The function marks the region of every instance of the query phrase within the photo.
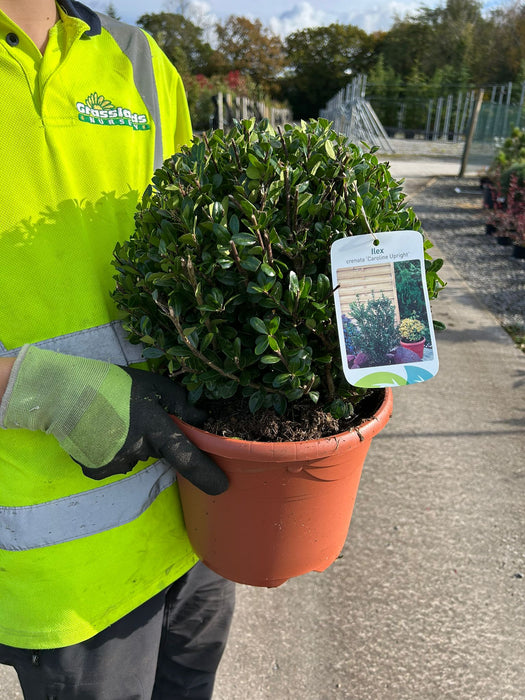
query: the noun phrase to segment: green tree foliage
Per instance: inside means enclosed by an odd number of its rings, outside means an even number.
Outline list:
[[[397,75],[403,77],[409,74],[413,66],[430,44],[430,28],[426,26],[416,17],[405,19],[396,20],[391,30],[383,34],[378,40],[374,52],[375,56],[381,57],[386,65]]]
[[[317,115],[329,99],[350,81],[352,73],[366,72],[370,64],[372,41],[364,31],[352,25],[344,25],[335,23],[328,26],[311,28],[298,31],[288,36],[285,41],[287,56],[288,72],[283,82],[286,87],[286,96],[292,106],[295,116],[305,118]]]
[[[397,19],[390,30],[383,37],[378,48],[386,63],[402,76],[408,76],[416,62],[423,76],[431,78],[437,70],[445,66],[450,66],[456,71],[460,71],[471,59],[473,51],[479,50],[478,32],[484,23],[481,13],[482,4],[476,0],[447,0],[446,4],[435,8],[422,7],[419,11],[402,19]]]
[[[523,66],[525,58],[525,7],[522,2],[516,2],[509,6],[497,8],[492,11],[483,36],[483,51],[478,51],[473,58],[477,67],[477,75],[481,82],[504,83],[502,82],[524,80]]]
[[[373,106],[381,122],[385,125],[395,125],[397,121],[397,114],[399,106],[399,99],[401,84],[401,79],[391,66],[385,63],[384,57],[381,53],[376,62],[368,72],[367,79],[367,94],[369,98],[373,98]]]
[[[277,77],[284,66],[284,51],[282,42],[279,37],[263,27],[262,23],[258,20],[253,22],[245,17],[230,16],[226,21],[217,23],[215,27],[217,38],[217,50],[214,56],[214,66],[215,72],[225,74],[231,71],[238,70],[252,79],[256,85],[268,90],[275,89]]]
[[[234,16],[215,25],[213,41],[209,17],[188,13],[188,2],[181,0],[176,7],[177,11],[143,15],[137,23],[153,35],[187,81],[200,74],[214,80],[225,80],[230,71],[238,71],[259,89],[258,97],[265,93],[286,101],[292,106],[295,118],[315,117],[328,101],[358,73],[368,74],[367,95],[385,125],[396,127],[401,104],[410,100],[413,118],[428,100],[479,86],[498,85],[512,81],[517,93],[525,76],[525,7],[522,1],[502,2],[488,13],[482,14],[483,3],[478,0],[445,0],[437,8],[422,6],[416,12],[395,20],[390,30],[369,35],[354,25],[335,24],[296,31],[282,40],[257,21]],[[111,14],[115,10],[110,2],[107,11]]]
[[[447,0],[446,5],[423,12],[423,19],[431,29],[432,35],[432,49],[428,55],[427,64],[422,61],[424,69],[427,74],[432,74],[441,66],[449,66],[459,72],[468,61],[472,51],[476,45],[476,34],[483,21],[481,13],[482,3],[476,0]]]
[[[136,23],[153,36],[159,45],[179,71],[183,77],[200,73],[209,74],[209,64],[213,51],[210,45],[203,38],[203,29],[197,26],[190,20],[180,13],[163,12],[142,15]]]

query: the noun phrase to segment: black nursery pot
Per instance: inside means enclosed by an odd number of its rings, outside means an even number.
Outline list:
[[[488,183],[482,183],[483,195],[483,202],[484,208],[490,209],[490,210],[494,209],[494,198],[492,189]]]
[[[512,255],[514,258],[521,259],[525,259],[525,246],[523,245],[514,244],[513,246],[513,250]]]
[[[497,236],[496,239],[498,244],[506,246],[511,245],[512,241],[511,237],[507,236]]]

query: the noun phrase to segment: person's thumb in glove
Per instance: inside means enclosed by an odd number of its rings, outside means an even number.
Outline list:
[[[0,426],[7,428],[26,428],[32,430],[42,430],[55,436],[61,445],[81,467],[87,476],[97,479],[128,472],[139,461],[152,457],[163,458],[198,488],[213,496],[228,489],[228,479],[215,462],[191,443],[168,416],[169,411],[189,423],[198,424],[203,415],[187,401],[184,389],[167,378],[140,370],[120,367],[109,363],[42,350],[33,346],[24,346],[14,364],[0,408]]]

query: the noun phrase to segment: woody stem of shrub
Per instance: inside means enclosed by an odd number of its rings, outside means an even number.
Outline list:
[[[194,291],[197,303],[200,307],[203,303],[203,299],[195,274],[195,270],[192,262],[189,256],[187,259],[183,259],[181,262],[186,271],[186,275]],[[205,324],[209,332],[213,332],[208,318],[204,318]],[[216,348],[216,344],[214,339],[213,343],[213,347]]]
[[[331,363],[327,365],[325,373],[326,383],[328,395],[328,400],[331,401],[335,398],[335,387],[331,370]]]
[[[237,165],[239,169],[239,170],[243,170],[243,167],[241,161],[238,147],[234,140],[233,142],[232,140],[232,145]]]
[[[173,307],[169,306],[166,307],[156,300],[157,304],[165,314],[168,310],[169,317],[179,334],[183,342],[193,355],[207,366],[222,376],[235,382],[240,385],[240,379],[236,376],[227,372],[212,362],[192,344],[185,334],[179,319],[175,313]],[[269,393],[283,393],[270,387],[265,387],[251,382],[247,385],[256,390],[263,390]]]
[[[211,361],[192,344],[185,334],[179,319],[175,313],[173,307],[164,305],[157,300],[156,303],[164,313],[168,312],[168,316],[176,329],[185,345],[195,357],[222,376],[235,382],[240,385],[240,379],[236,376],[228,373]],[[329,365],[326,370],[327,383],[329,390],[329,395],[331,400],[335,395],[335,389]],[[248,386],[257,390],[263,390],[269,393],[278,394],[284,393],[275,389],[250,382]],[[316,380],[314,376],[307,387],[302,387],[303,394],[308,394]],[[287,361],[280,351],[276,352],[288,371],[290,371]]]
[[[365,211],[364,207],[360,206],[360,212],[361,214],[366,227],[368,229],[369,233],[375,236]],[[356,183],[353,183],[353,187],[355,191],[357,196],[359,196],[359,192]],[[356,206],[359,206],[357,202],[356,200]]]
[[[236,246],[233,240],[230,240],[230,247],[235,264],[237,269],[239,273],[243,278],[245,285],[248,286],[249,278],[245,270],[242,268],[239,254]]]
[[[290,184],[289,179],[288,170],[286,167],[284,170],[284,184],[286,199],[286,211],[287,225],[289,230],[293,233],[291,218],[290,195]]]
[[[217,173],[220,173],[219,168],[216,160],[210,147],[209,141],[206,133],[203,133],[203,139],[205,143],[207,150],[210,156],[211,161],[213,164]]]
[[[261,229],[258,225],[256,217],[252,214],[251,220],[260,242],[262,247],[266,251],[268,258],[268,262],[270,265],[273,264],[273,254],[271,244],[266,231]]]
[[[230,194],[228,198],[229,203],[233,205],[240,213],[245,213],[240,203]],[[255,232],[258,238],[261,248],[265,250],[267,249],[259,228],[256,225]],[[254,215],[252,215],[252,222],[257,223]],[[272,260],[274,259],[270,248],[270,255]]]

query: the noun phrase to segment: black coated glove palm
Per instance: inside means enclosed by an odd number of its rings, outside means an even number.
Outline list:
[[[187,401],[187,395],[183,387],[165,377],[138,369],[121,367],[132,379],[130,403],[130,420],[128,434],[123,445],[112,460],[104,466],[94,469],[82,466],[84,473],[91,478],[100,479],[114,474],[125,473],[132,469],[138,461],[145,460],[151,457],[162,458],[175,467],[178,472],[201,490],[212,495],[220,494],[228,488],[228,480],[225,474],[211,459],[188,440],[168,414],[172,414],[195,426],[199,426],[204,422],[205,414]]]
[[[188,440],[167,414],[173,414],[196,426],[204,415],[188,402],[183,388],[167,378],[137,369],[123,368],[110,363],[43,350],[33,346],[23,346],[11,371],[7,389],[0,404],[0,424],[7,428],[23,428],[43,431],[53,435],[90,478],[98,479],[127,472],[140,460],[151,458],[163,458],[197,487],[210,494],[219,494],[228,488],[228,479],[215,463]]]

